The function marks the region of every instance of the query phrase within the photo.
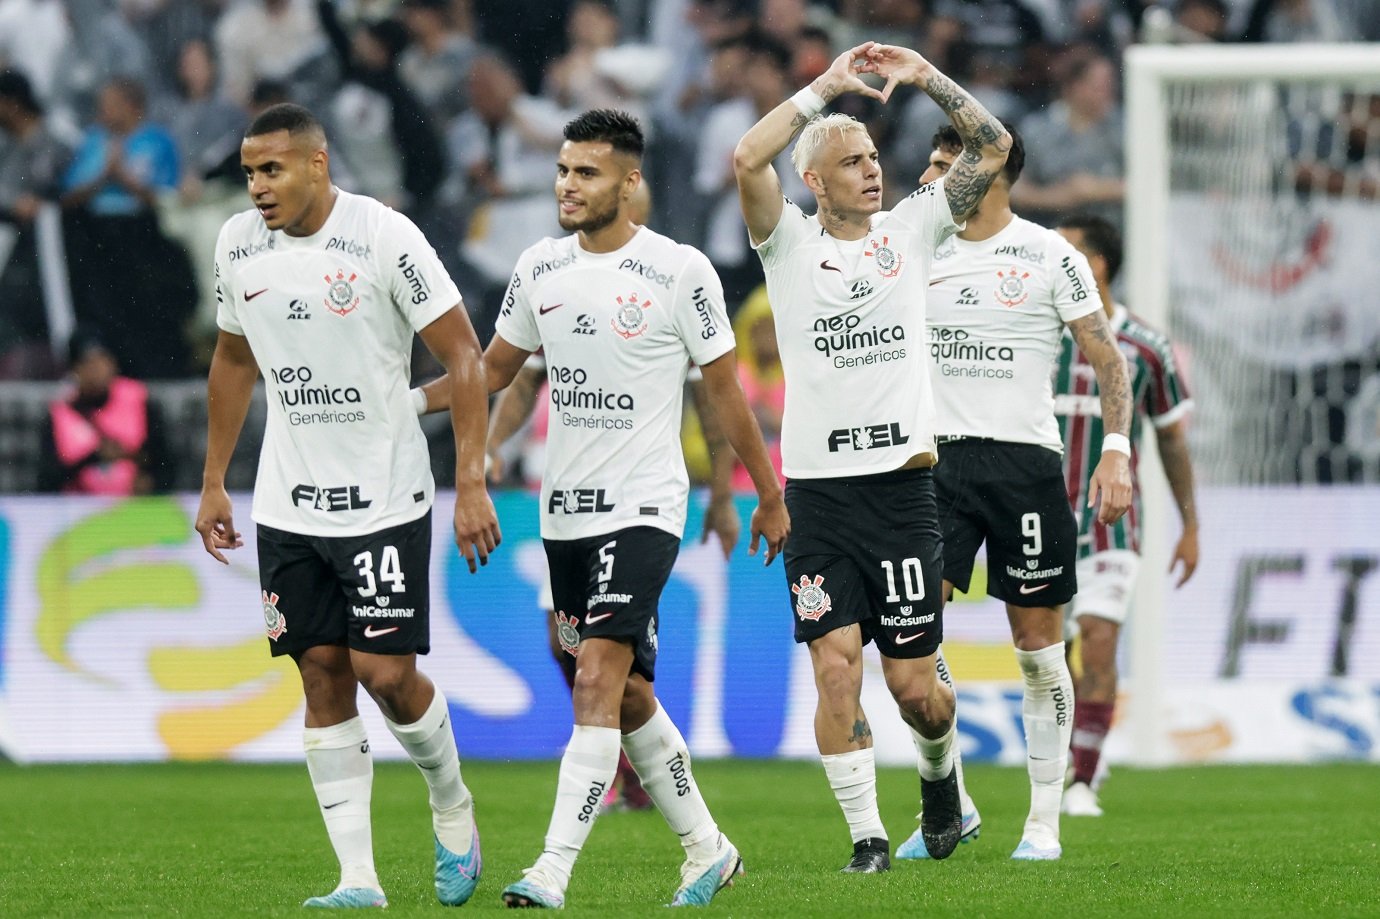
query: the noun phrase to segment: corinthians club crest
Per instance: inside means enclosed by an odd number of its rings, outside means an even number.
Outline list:
[[[270,593],[266,590],[261,590],[266,632],[268,637],[274,641],[287,631],[285,618],[276,605],[279,599],[279,595],[275,593]]]
[[[343,316],[352,312],[359,307],[360,299],[353,284],[357,279],[357,274],[352,273],[347,276],[344,269],[338,269],[333,276],[328,274],[323,277],[328,286],[328,294],[323,303],[330,312]]]
[[[626,340],[643,334],[649,325],[645,313],[652,305],[652,300],[641,300],[635,291],[626,297],[616,297],[617,307],[611,320],[613,331]]]
[[[791,591],[796,597],[796,613],[802,620],[817,621],[832,608],[830,595],[822,589],[824,578],[818,575],[811,580],[808,576],[802,575],[798,583],[791,585]]]
[[[1030,276],[1028,272],[1021,272],[1016,267],[1004,272],[1000,271],[996,273],[1000,279],[995,295],[999,303],[1008,308],[1013,308],[1021,305],[1027,300],[1029,295],[1024,282]]]
[[[558,611],[555,615],[558,638],[563,649],[572,656],[577,656],[580,642],[580,636],[577,628],[579,621],[578,617],[568,615],[563,611]]]
[[[899,274],[902,266],[902,256],[889,246],[889,237],[882,236],[880,243],[874,239],[869,241],[868,249],[864,251],[864,255],[874,259],[878,272],[882,278],[891,278]]]

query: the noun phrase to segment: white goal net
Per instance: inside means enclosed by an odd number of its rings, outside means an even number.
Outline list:
[[[1331,556],[1311,555],[1348,521],[1320,523],[1285,516],[1287,506],[1326,515],[1339,498],[1364,503],[1380,492],[1313,488],[1318,485],[1380,483],[1380,46],[1265,45],[1246,47],[1135,47],[1127,55],[1128,137],[1127,298],[1134,310],[1171,335],[1196,405],[1189,435],[1204,513],[1202,569],[1188,589],[1172,592],[1163,577],[1178,524],[1151,446],[1145,450],[1146,552],[1131,643],[1132,729],[1136,760],[1163,761],[1173,728],[1163,694],[1176,683],[1275,677],[1306,679],[1357,675],[1358,643],[1380,642],[1380,626],[1364,607],[1364,577],[1344,536]],[[1289,603],[1309,612],[1312,618],[1292,618]],[[1281,595],[1290,598],[1276,612],[1269,604]]]

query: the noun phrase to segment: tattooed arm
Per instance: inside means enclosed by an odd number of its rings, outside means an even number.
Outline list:
[[[734,169],[745,220],[753,243],[760,243],[770,236],[780,219],[782,208],[781,185],[772,164],[775,159],[804,127],[811,117],[788,98],[760,120],[740,139],[734,154]],[[874,43],[868,42],[840,54],[826,72],[812,82],[811,88],[827,104],[846,91],[881,99],[880,92],[864,84],[858,77],[854,62],[863,57]]]
[[[1100,309],[1067,323],[1069,329],[1080,350],[1094,367],[1099,388],[1104,433],[1129,435],[1131,412],[1130,388],[1125,359],[1118,348],[1105,312]],[[1095,504],[1100,492],[1102,500],[1098,513],[1098,523],[1107,524],[1117,521],[1130,507],[1132,490],[1128,455],[1115,451],[1103,451],[1098,465],[1090,481],[1089,508]]]
[[[863,70],[885,76],[888,82],[882,92],[884,102],[898,83],[911,83],[929,95],[947,114],[963,141],[964,148],[945,177],[944,184],[951,213],[955,221],[962,222],[974,213],[991,184],[1004,166],[1012,140],[1004,126],[967,92],[913,50],[891,45],[876,45],[867,52],[868,61]]]

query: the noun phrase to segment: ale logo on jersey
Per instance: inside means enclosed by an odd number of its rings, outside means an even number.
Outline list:
[[[323,302],[327,309],[336,314],[342,316],[347,315],[359,307],[360,299],[355,290],[354,283],[357,279],[357,274],[352,273],[347,276],[344,269],[337,269],[334,276],[328,274],[324,278],[328,286],[328,295]]]
[[[1028,298],[1029,294],[1025,285],[1025,280],[1030,276],[1029,272],[1023,272],[1016,268],[1012,268],[1007,271],[1001,271],[997,272],[999,280],[995,295],[999,303],[1008,308],[1012,308],[1022,305]]]
[[[899,274],[902,266],[903,257],[889,246],[889,237],[883,236],[880,242],[873,240],[869,240],[869,248],[862,253],[867,257],[873,258],[878,271],[882,278],[892,278]]]
[[[276,642],[279,637],[287,631],[285,618],[278,608],[279,595],[262,589],[261,593],[265,622],[266,633],[268,638]]]
[[[642,335],[648,327],[646,312],[652,305],[652,300],[642,300],[635,291],[625,297],[616,297],[617,306],[611,321],[612,329],[626,340]]]
[[[803,620],[818,621],[832,608],[831,597],[822,587],[824,580],[823,576],[817,575],[812,579],[808,576],[802,575],[797,583],[791,585],[791,591],[796,597],[796,613]]]
[[[555,615],[558,638],[563,649],[572,656],[578,656],[580,637],[577,628],[579,621],[578,617],[568,615],[563,611],[558,611]]]

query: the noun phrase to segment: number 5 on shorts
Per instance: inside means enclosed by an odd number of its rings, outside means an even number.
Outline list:
[[[916,601],[923,599],[925,595],[923,578],[919,558],[911,557],[902,560],[902,573],[906,595],[905,600]],[[901,598],[897,591],[893,562],[885,560],[880,563],[887,579],[888,593],[885,602],[894,603],[900,602]]]

